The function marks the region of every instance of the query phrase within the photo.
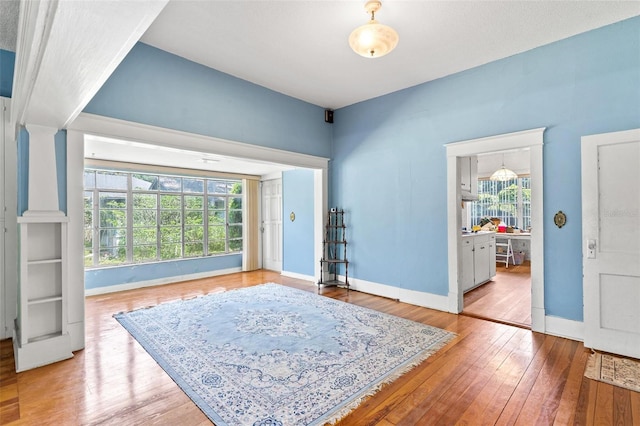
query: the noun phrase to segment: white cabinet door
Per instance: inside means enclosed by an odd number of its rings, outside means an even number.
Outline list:
[[[582,234],[584,239],[583,254],[583,266],[584,322],[585,326],[584,345],[593,349],[640,358],[640,244],[640,229],[638,225],[640,208],[640,129],[582,137]]]
[[[461,157],[460,160],[461,190],[463,200],[474,200],[478,198],[477,169],[477,156]]]
[[[486,281],[490,279],[489,273],[490,269],[489,260],[490,262],[489,247],[489,242],[479,242],[474,245],[474,284],[477,285]]]
[[[468,290],[474,286],[474,260],[473,245],[471,237],[463,238],[462,243],[462,290],[463,292]]]

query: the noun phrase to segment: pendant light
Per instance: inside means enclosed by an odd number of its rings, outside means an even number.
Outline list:
[[[375,18],[375,14],[381,7],[381,1],[371,0],[365,4],[365,11],[372,16],[370,21],[352,31],[349,38],[349,44],[356,53],[364,57],[371,58],[376,58],[381,57],[389,53],[396,47],[399,38],[397,32],[390,27],[379,23]]]
[[[495,171],[490,177],[490,181],[499,181],[503,182],[518,178],[518,176],[515,172],[511,170],[506,168],[504,164],[504,153],[501,168]]]

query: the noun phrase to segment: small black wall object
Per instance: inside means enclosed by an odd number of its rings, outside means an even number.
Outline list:
[[[327,109],[325,109],[325,122],[328,123],[332,123],[334,122],[333,117],[333,110]]]

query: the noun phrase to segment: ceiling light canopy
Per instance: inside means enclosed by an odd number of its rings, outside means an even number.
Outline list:
[[[371,15],[371,20],[367,23],[355,29],[350,35],[349,40],[349,44],[356,53],[364,57],[371,58],[375,58],[383,56],[391,52],[397,45],[399,38],[397,32],[390,27],[379,23],[375,18],[375,14],[381,7],[381,1],[371,0],[365,4],[365,11]]]

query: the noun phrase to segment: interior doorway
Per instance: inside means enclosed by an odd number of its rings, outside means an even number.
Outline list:
[[[474,156],[477,188],[477,200],[464,201],[461,206],[462,229],[476,229],[490,220],[505,227],[505,232],[498,232],[493,236],[495,243],[486,245],[494,252],[489,258],[497,265],[490,265],[492,272],[489,280],[464,293],[463,304],[463,314],[470,316],[527,328],[531,328],[531,225],[530,152],[529,148],[480,154]],[[492,180],[491,175],[504,168],[513,172],[517,176],[504,180]],[[462,264],[463,270],[470,269],[470,265]],[[478,240],[471,235],[465,234],[467,238]],[[485,226],[493,227],[493,222]]]
[[[480,154],[528,148],[530,153],[531,175],[531,291],[531,330],[545,333],[544,286],[544,258],[543,254],[544,240],[543,199],[543,135],[545,127],[523,131],[452,143],[445,145],[447,158],[447,217],[449,289],[448,300],[450,312],[461,313],[464,308],[464,293],[462,289],[462,258],[461,207],[462,197],[460,168],[461,158]]]

